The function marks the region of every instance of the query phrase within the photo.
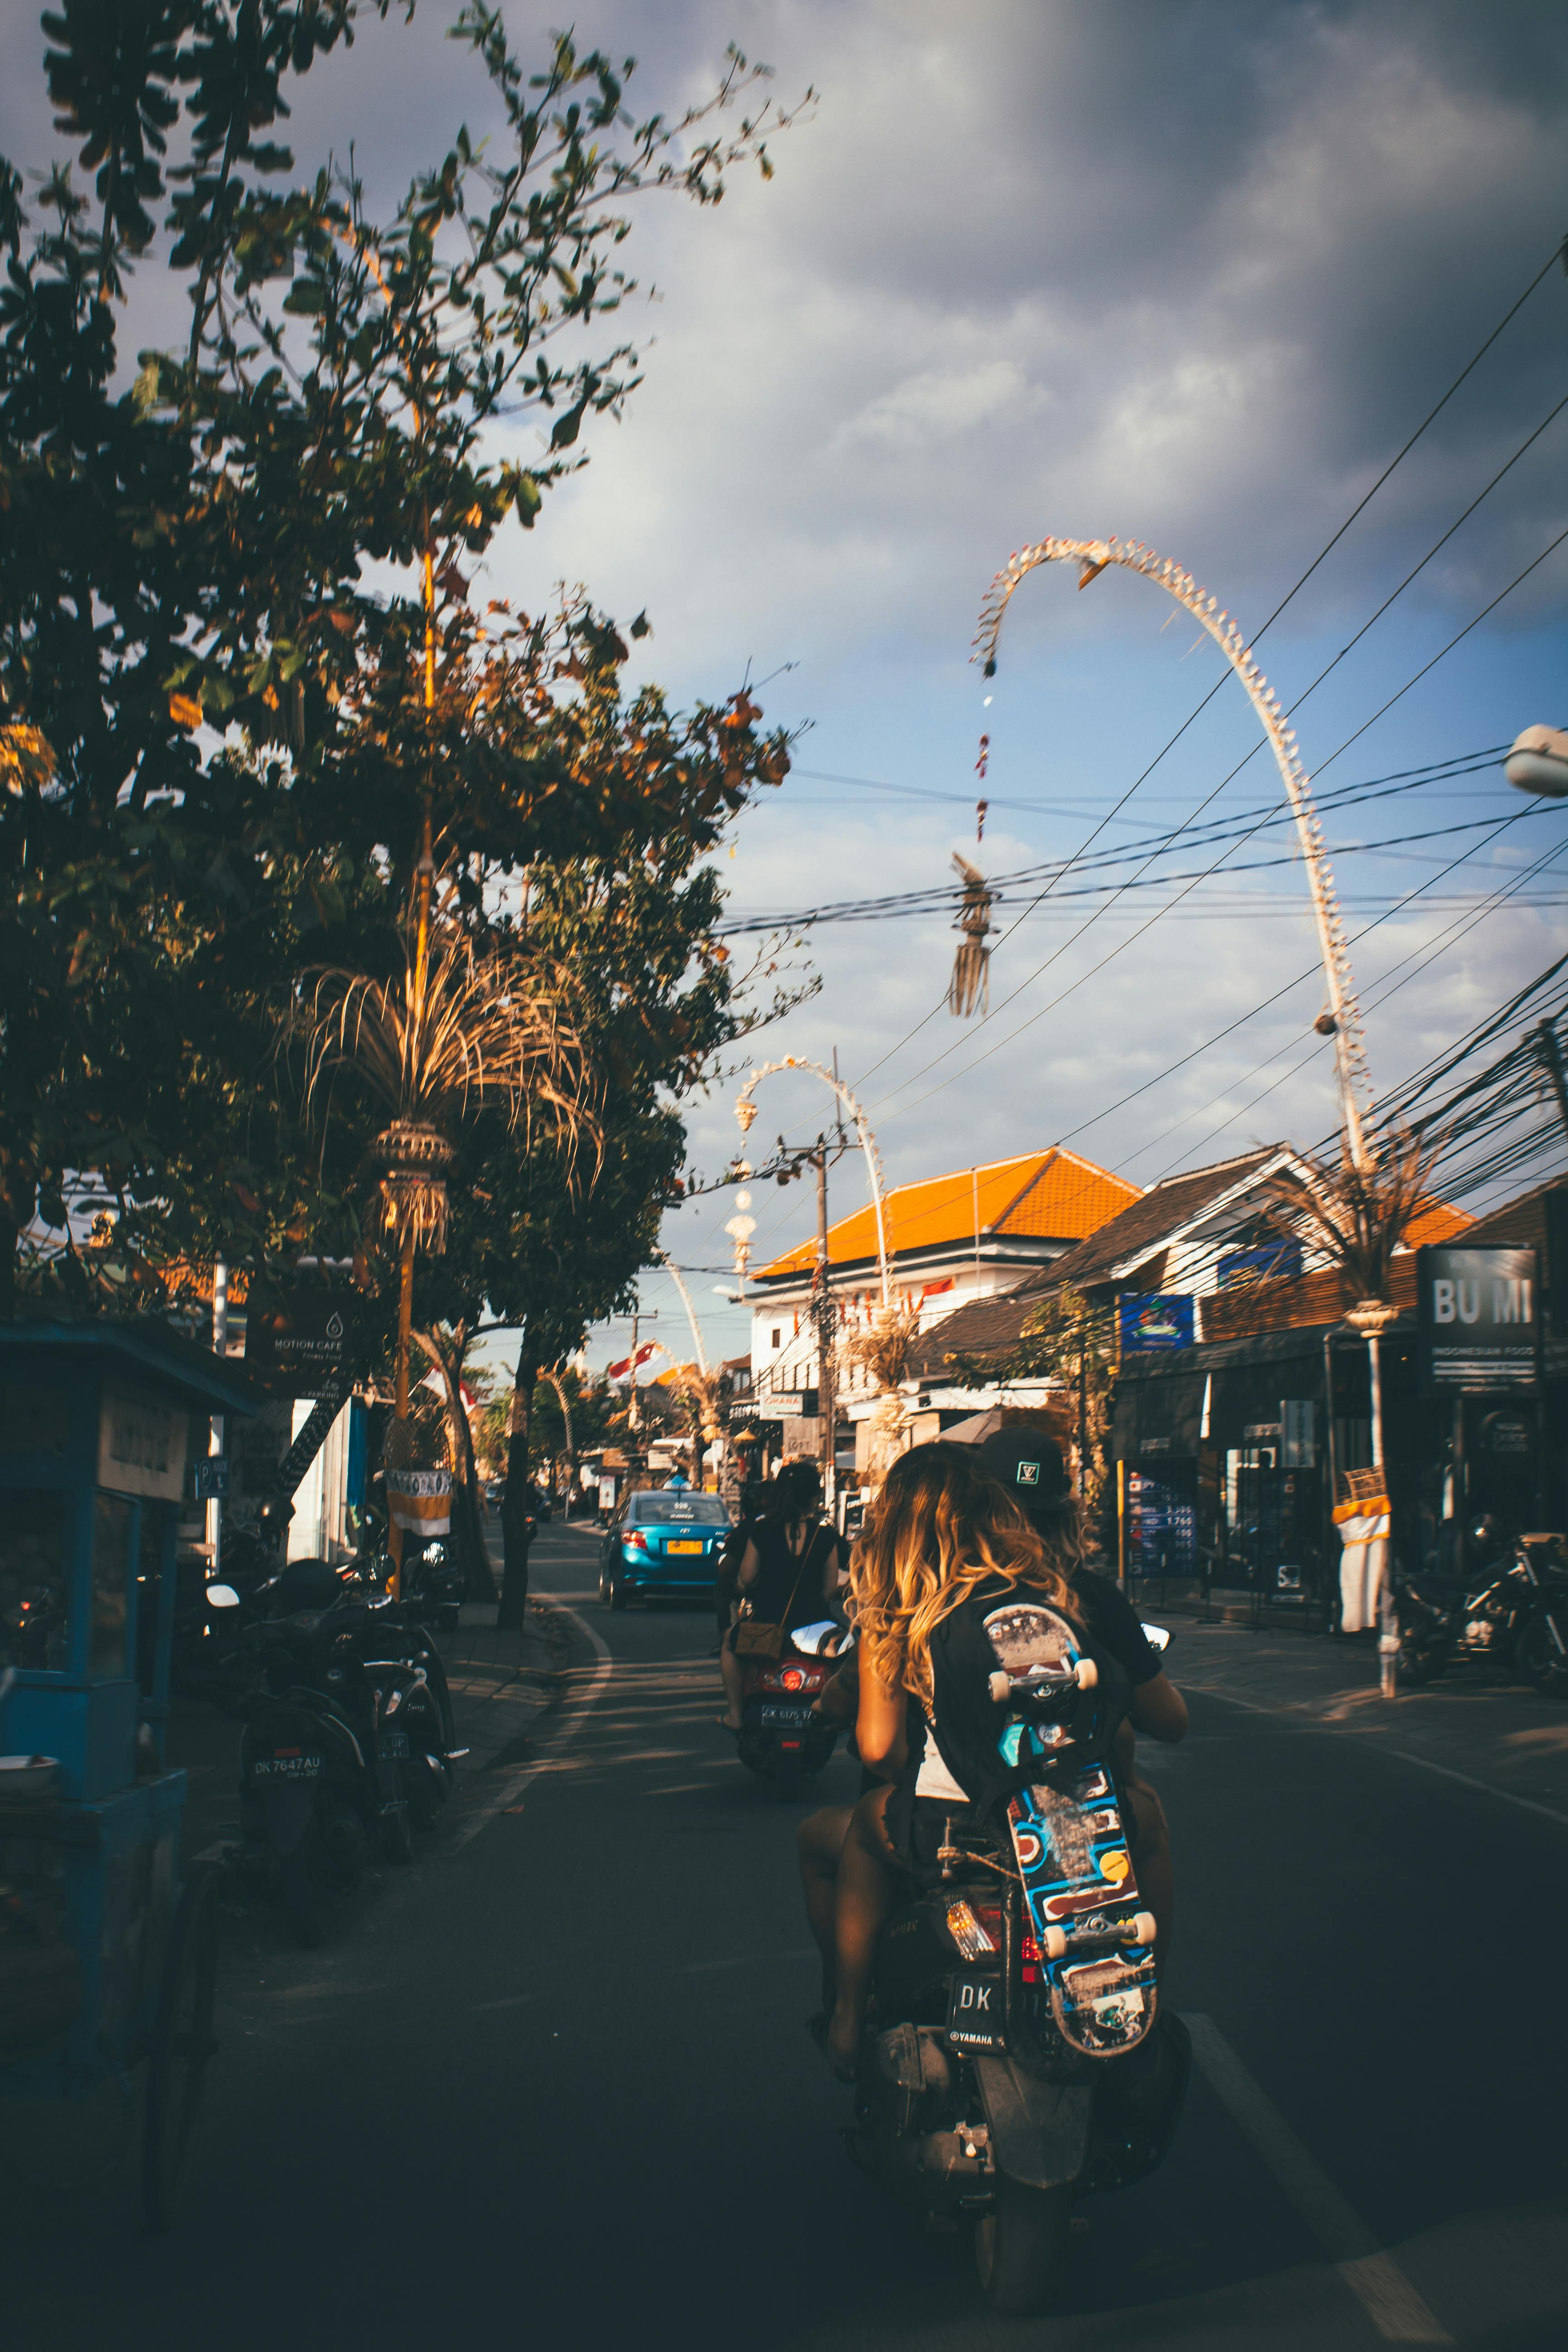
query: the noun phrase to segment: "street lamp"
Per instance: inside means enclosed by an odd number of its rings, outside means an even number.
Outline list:
[[[1505,762],[1505,773],[1510,782],[1528,794],[1560,799],[1568,797],[1568,731],[1539,724],[1523,730],[1515,741]]]

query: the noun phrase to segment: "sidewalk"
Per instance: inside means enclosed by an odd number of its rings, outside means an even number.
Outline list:
[[[1568,1822],[1568,1705],[1542,1697],[1527,1685],[1463,1667],[1419,1688],[1404,1687],[1393,1702],[1381,1698],[1375,1635],[1343,1637],[1296,1633],[1253,1633],[1245,1626],[1200,1623],[1139,1601],[1140,1613],[1172,1629],[1168,1670],[1178,1687],[1255,1709],[1285,1714],[1336,1736],[1373,1741],[1426,1770],[1477,1783]]]
[[[569,1637],[568,1622],[558,1612],[531,1600],[526,1625],[515,1631],[498,1627],[498,1603],[468,1604],[462,1608],[458,1630],[440,1637],[439,1644],[452,1696],[458,1744],[470,1750],[460,1769],[463,1784],[491,1766],[516,1760],[516,1751],[536,1720],[555,1702],[563,1684]]]
[[[460,1811],[464,1793],[492,1765],[510,1761],[530,1730],[559,1696],[569,1638],[567,1620],[545,1605],[531,1601],[526,1625],[514,1631],[498,1629],[496,1603],[465,1605],[458,1629],[437,1638],[453,1698],[457,1746],[470,1750],[458,1769],[456,1811]],[[176,1698],[172,1705],[166,1761],[184,1768],[188,1777],[183,1853],[189,1858],[238,1835],[237,1775],[241,1725],[204,1702]]]

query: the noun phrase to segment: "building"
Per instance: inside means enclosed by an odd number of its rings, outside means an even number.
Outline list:
[[[918,1312],[922,1335],[973,1304],[1014,1293],[1139,1199],[1139,1188],[1068,1150],[1051,1149],[952,1171],[895,1190],[884,1198],[884,1227],[894,1300]],[[795,1444],[813,1446],[818,1387],[817,1341],[809,1309],[817,1248],[815,1239],[774,1260],[752,1277],[752,1404],[759,1418],[793,1421]],[[869,1204],[829,1227],[829,1281],[838,1328],[845,1339],[868,1324],[881,1305],[875,1213]],[[865,1370],[840,1358],[837,1378],[840,1416],[852,1422],[869,1415],[876,1392]],[[768,1404],[777,1399],[782,1412],[770,1417]]]

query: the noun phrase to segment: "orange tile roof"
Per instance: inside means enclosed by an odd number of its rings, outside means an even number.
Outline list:
[[[1474,1218],[1453,1205],[1436,1199],[1431,1199],[1422,1203],[1403,1236],[1403,1246],[1412,1251],[1423,1245],[1438,1245],[1454,1239],[1475,1223]]]
[[[1079,1241],[1140,1197],[1140,1188],[1068,1150],[1050,1149],[899,1187],[885,1197],[884,1213],[889,1255],[973,1240],[977,1222],[982,1234]],[[877,1244],[875,1213],[869,1204],[830,1227],[828,1240],[830,1264],[876,1259]],[[759,1280],[808,1272],[816,1260],[815,1238],[760,1269]]]

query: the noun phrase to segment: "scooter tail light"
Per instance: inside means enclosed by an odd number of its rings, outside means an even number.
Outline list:
[[[781,1685],[784,1689],[794,1692],[799,1690],[803,1687],[805,1678],[800,1668],[790,1667],[784,1670],[779,1678]]]
[[[949,1906],[946,1916],[948,1930],[962,1955],[968,1960],[976,1960],[994,1952],[997,1946],[969,1904],[961,1900]]]

